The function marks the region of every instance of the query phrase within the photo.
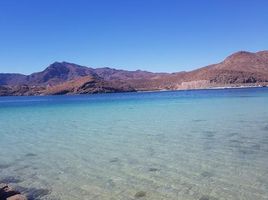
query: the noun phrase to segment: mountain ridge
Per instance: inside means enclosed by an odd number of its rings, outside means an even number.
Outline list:
[[[11,95],[31,95],[64,94],[87,94],[96,93],[119,92],[132,92],[137,91],[160,90],[198,89],[216,87],[225,87],[267,85],[268,79],[268,51],[260,51],[255,53],[244,51],[239,51],[232,54],[219,63],[210,65],[186,72],[186,71],[170,73],[155,73],[141,70],[131,71],[106,67],[98,68],[93,68],[71,63],[65,61],[61,62],[54,62],[42,71],[33,73],[29,75],[25,75],[16,73],[0,73],[0,96]]]

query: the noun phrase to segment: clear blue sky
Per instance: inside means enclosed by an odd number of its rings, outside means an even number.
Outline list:
[[[268,49],[268,0],[262,0],[0,0],[0,72],[18,72],[27,74],[42,70],[54,61],[66,61],[93,67],[100,67],[104,66],[131,70],[140,69],[152,71],[165,71],[170,72],[186,70],[186,71],[220,61],[233,52],[240,50],[256,51]]]

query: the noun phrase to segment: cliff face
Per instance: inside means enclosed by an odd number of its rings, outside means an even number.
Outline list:
[[[186,89],[208,88],[218,86],[264,85],[267,85],[268,79],[268,51],[263,51],[255,53],[240,51],[229,56],[223,61],[217,64],[207,66],[189,72],[167,73],[154,73],[140,70],[134,71],[130,71],[107,68],[99,68],[95,69],[71,63],[63,62],[56,62],[47,67],[44,71],[31,74],[32,75],[12,74],[0,74],[0,95],[31,95],[64,94],[84,94],[93,93],[116,92],[129,92],[136,91],[159,90]]]

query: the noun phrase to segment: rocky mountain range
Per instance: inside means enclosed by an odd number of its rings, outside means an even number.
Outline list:
[[[187,72],[167,73],[154,73],[140,70],[132,71],[121,70],[109,68],[92,68],[66,62],[56,62],[47,67],[44,71],[39,72],[29,75],[6,73],[0,73],[0,96],[29,95],[48,95],[71,94],[86,94],[99,93],[122,92],[148,91],[155,90],[169,90],[192,89],[200,89],[218,87],[260,86],[264,86],[268,85],[268,51],[262,51],[255,53],[240,51],[229,56],[220,63],[211,65]]]

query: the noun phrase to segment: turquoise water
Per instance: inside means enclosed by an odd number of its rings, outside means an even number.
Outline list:
[[[268,88],[263,88],[245,89],[206,90],[165,92],[112,94],[77,96],[19,97],[0,97],[0,182],[7,182],[14,187],[26,193],[31,199],[96,200],[124,200],[139,199],[162,200],[166,199],[177,200],[254,200],[268,200]]]

